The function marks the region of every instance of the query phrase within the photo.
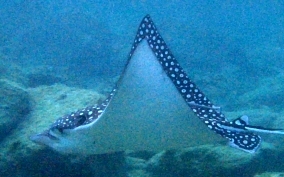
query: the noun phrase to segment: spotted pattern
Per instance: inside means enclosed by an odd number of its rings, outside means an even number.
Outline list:
[[[219,107],[215,106],[189,78],[173,55],[170,51],[163,39],[158,32],[154,24],[149,15],[148,15],[143,18],[137,33],[126,65],[122,74],[123,75],[132,56],[139,43],[145,38],[167,75],[172,81],[175,86],[194,113],[206,124],[208,128],[225,138],[227,138],[233,146],[249,152],[254,152],[259,147],[261,140],[259,136],[249,132],[241,131],[234,131],[225,128],[221,125],[235,126],[232,122],[228,122],[224,115],[220,111]],[[65,129],[73,129],[79,126],[88,124],[99,118],[100,116],[106,108],[115,93],[116,89],[113,90],[107,99],[103,103],[77,111],[62,117],[52,124],[51,129],[57,129],[61,132]],[[244,124],[240,130],[245,130]],[[117,84],[118,86],[122,77],[121,77]]]
[[[250,132],[245,132],[245,125],[241,126],[243,127],[238,126],[240,131],[234,131],[222,127],[223,124],[231,126],[235,125],[229,122],[221,112],[219,107],[215,106],[189,78],[171,52],[167,46],[165,42],[161,36],[158,32],[154,24],[149,15],[147,15],[142,21],[140,25],[129,56],[129,61],[136,48],[143,39],[146,39],[149,45],[169,78],[171,79],[175,86],[194,113],[206,124],[208,128],[225,138],[227,138],[233,146],[249,152],[253,152],[259,147],[261,140],[260,136],[254,134]]]
[[[51,126],[51,129],[57,129],[61,132],[65,129],[73,129],[79,126],[88,124],[99,118],[108,105],[116,91],[116,88],[114,88],[107,98],[102,103],[76,111],[69,114],[61,117],[56,120]]]

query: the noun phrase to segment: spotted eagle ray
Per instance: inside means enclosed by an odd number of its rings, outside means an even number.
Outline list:
[[[46,145],[62,153],[91,154],[98,154],[128,150],[148,150],[153,151],[182,148],[217,142],[228,139],[230,145],[247,152],[253,153],[259,148],[261,141],[261,137],[254,132],[284,134],[280,129],[271,129],[258,126],[252,126],[248,124],[248,117],[244,115],[232,121],[228,121],[222,113],[220,107],[214,105],[203,93],[189,78],[171,52],[163,39],[157,30],[151,18],[148,14],[143,19],[139,27],[125,67],[115,87],[109,95],[102,103],[73,112],[58,119],[53,123],[49,129],[39,134],[31,136],[31,140],[36,143]],[[193,117],[195,113],[199,120]]]

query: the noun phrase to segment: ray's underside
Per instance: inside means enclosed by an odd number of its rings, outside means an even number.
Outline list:
[[[177,61],[158,32],[154,24],[148,14],[142,21],[140,25],[125,68],[115,88],[110,95],[102,104],[93,106],[59,118],[51,127],[50,131],[58,130],[62,133],[66,130],[70,130],[75,134],[70,137],[68,142],[78,142],[71,145],[64,148],[74,150],[74,148],[95,151],[94,153],[103,153],[128,149],[137,150],[160,150],[186,147],[218,142],[220,137],[216,133],[229,140],[230,144],[233,146],[249,152],[254,152],[259,146],[261,138],[251,132],[237,131],[223,127],[229,127],[231,123],[225,117],[196,86],[189,78]],[[192,114],[194,113],[200,120],[199,120]]]

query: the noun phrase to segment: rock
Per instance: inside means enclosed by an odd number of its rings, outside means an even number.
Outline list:
[[[274,146],[277,150],[281,150],[284,151],[284,145],[283,147],[284,139],[284,135],[270,134],[269,137],[269,141],[271,144],[272,142]],[[284,128],[284,116],[283,118],[284,111],[280,111],[278,115],[276,119],[275,117],[275,121],[272,122],[273,124],[272,128],[278,128],[283,130]]]
[[[0,176],[4,176],[8,174],[11,176],[33,176],[42,175],[42,172],[48,168],[49,170],[44,172],[45,176],[56,176],[56,171],[63,173],[63,168],[70,171],[77,169],[79,174],[83,170],[81,165],[81,169],[75,168],[74,165],[69,168],[70,158],[47,149],[45,147],[37,145],[29,140],[29,137],[33,134],[38,133],[49,127],[51,123],[55,121],[59,117],[76,109],[85,107],[97,103],[98,100],[104,98],[104,96],[92,91],[88,90],[67,87],[63,85],[57,84],[58,85],[46,86],[42,86],[35,88],[27,89],[33,104],[31,104],[31,111],[25,119],[18,124],[17,128],[1,142],[0,151]],[[20,98],[16,99],[16,95],[11,94],[16,101]],[[23,104],[17,104],[16,105],[23,107]],[[13,108],[14,112],[17,108]],[[15,165],[18,168],[15,170]],[[7,94],[15,92],[8,92]],[[0,82],[1,84],[6,82]],[[10,87],[13,88],[19,88],[15,87]]]
[[[146,160],[140,159],[139,158],[127,157],[126,159],[126,163],[129,169],[137,169],[135,170],[139,169],[143,169],[142,170],[146,168]]]
[[[284,177],[284,172],[266,172],[264,173],[255,175],[254,177]]]
[[[4,79],[17,83],[22,86],[25,87],[28,85],[28,80],[26,77],[26,75],[22,68],[16,64],[11,61],[13,60],[7,57],[0,56],[0,79]]]
[[[262,147],[254,154],[244,152],[226,145],[206,145],[178,150],[166,151],[161,152],[152,157],[147,163],[146,171],[154,177],[170,177],[174,176],[207,177],[217,176],[244,177],[249,177],[269,171],[279,171],[283,170],[284,159],[278,157],[284,156],[284,151],[275,148],[266,143],[262,143]]]
[[[268,78],[262,79],[259,85],[255,87],[255,90],[247,92],[241,96],[240,96],[239,100],[240,104],[245,105],[248,107],[253,108],[259,107],[266,106],[270,107],[277,111],[282,109],[284,105],[283,101],[282,100],[284,80],[284,74],[280,73],[282,74]]]
[[[148,177],[152,176],[146,171],[146,160],[137,158],[130,157],[126,157],[126,162],[127,176],[130,177]]]
[[[153,177],[151,175],[144,170],[131,170],[133,171],[129,171],[127,174],[127,177]]]
[[[34,67],[28,69],[27,73],[26,73],[28,81],[28,87],[32,87],[33,88],[44,85],[49,86],[58,83],[65,83],[65,77],[61,75],[60,76],[55,74],[57,72],[51,67],[46,66],[42,65],[44,66]]]
[[[23,120],[30,111],[31,110],[30,105],[30,99],[27,91],[16,83],[13,82],[5,79],[0,79],[0,91],[1,89],[0,96],[0,142],[4,138]]]
[[[243,176],[243,171],[239,171],[244,167],[251,164],[254,156],[250,154],[225,146],[203,145],[205,146],[193,147],[177,151],[165,151],[158,154],[154,156],[148,161],[147,166],[147,170],[155,176],[159,177],[176,176],[206,177],[213,176]]]

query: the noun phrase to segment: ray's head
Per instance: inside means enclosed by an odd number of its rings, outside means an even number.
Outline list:
[[[29,139],[38,144],[47,146],[59,152],[63,153],[82,154],[82,152],[87,153],[92,148],[92,154],[95,149],[95,141],[91,142],[93,140],[89,140],[87,135],[85,135],[88,130],[88,127],[92,126],[98,119],[103,110],[96,108],[98,107],[92,107],[90,108],[83,109],[65,116],[61,117],[54,122],[50,127],[50,128],[38,134],[32,135]]]

